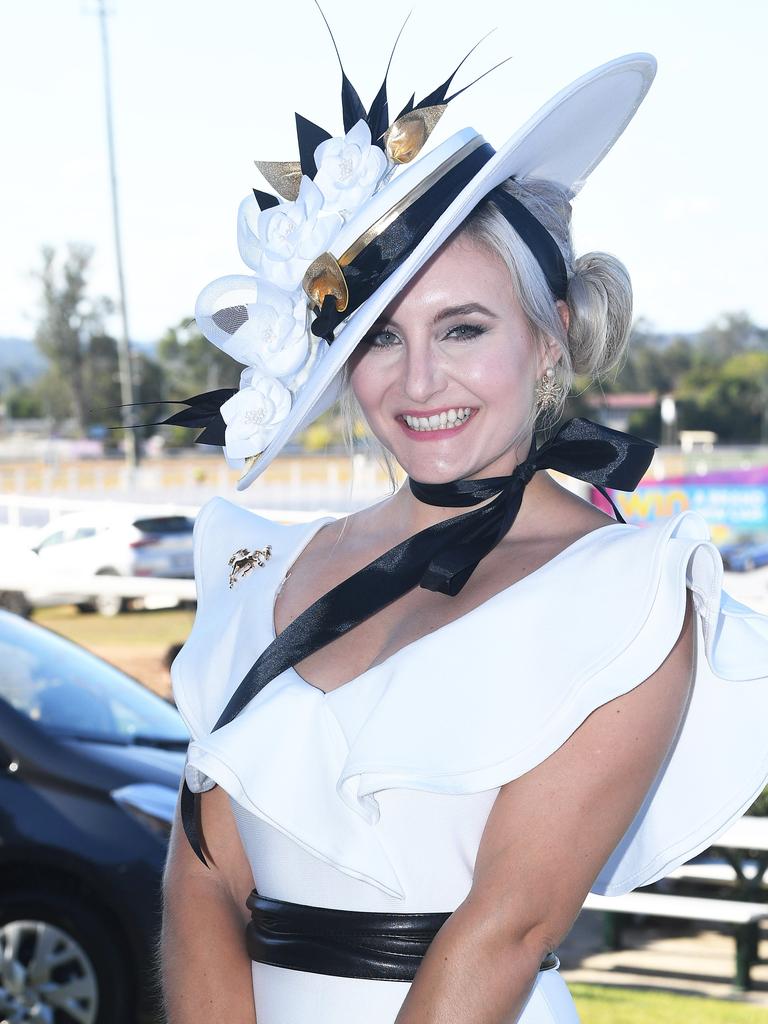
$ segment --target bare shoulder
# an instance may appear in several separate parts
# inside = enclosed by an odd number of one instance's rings
[[[287,613],[289,621],[322,595],[366,565],[375,557],[390,546],[380,524],[380,517],[372,516],[375,507],[333,520],[320,527],[292,565],[281,586],[279,603],[281,610],[280,616],[276,615],[276,622]]]
[[[336,560],[353,561],[363,559],[367,562],[372,550],[380,547],[384,550],[391,545],[389,537],[391,533],[391,514],[388,509],[391,498],[384,501],[345,516],[340,517],[325,525],[316,533],[302,555],[302,562],[306,564],[327,560],[332,557]]]

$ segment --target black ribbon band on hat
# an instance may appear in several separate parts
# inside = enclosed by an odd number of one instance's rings
[[[444,507],[468,507],[493,498],[486,505],[430,526],[398,544],[326,593],[289,624],[266,648],[237,687],[211,731],[217,730],[232,722],[271,680],[344,634],[417,586],[453,597],[459,593],[479,563],[507,533],[519,511],[525,486],[538,470],[554,469],[594,485],[610,500],[619,521],[625,522],[604,488],[633,490],[650,464],[656,445],[579,417],[566,422],[553,437],[538,449],[533,438],[527,458],[508,476],[435,485],[409,481],[412,494],[421,501]],[[182,821],[187,836],[198,857],[206,864],[197,816],[192,812],[196,802],[182,792]]]
[[[536,259],[543,272],[548,285],[555,299],[566,300],[568,279],[565,263],[561,250],[550,233],[532,213],[515,197],[510,194],[502,186],[498,186],[487,195],[486,199],[494,202],[504,217],[515,229],[522,240]]]
[[[431,943],[451,913],[394,913],[344,910],[303,905],[265,897],[253,889],[245,903],[253,916],[246,928],[246,947],[251,960],[284,968],[334,976],[390,981],[412,981]],[[539,967],[539,971],[557,968],[560,963],[555,953],[548,953]]]

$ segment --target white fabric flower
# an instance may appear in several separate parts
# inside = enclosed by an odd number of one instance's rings
[[[371,145],[370,127],[362,119],[342,138],[332,138],[321,143],[315,151],[314,158],[318,169],[313,181],[324,196],[324,210],[338,212],[347,217],[354,213],[372,196],[379,181],[388,168],[388,161],[383,151],[377,146]]]
[[[323,339],[312,337],[309,343],[309,350],[308,357],[304,363],[292,377],[287,377],[282,381],[294,395],[298,395],[303,389],[308,380],[315,374],[317,367],[329,350],[329,344]]]
[[[281,378],[290,377],[301,369],[308,356],[309,346],[306,297],[299,289],[291,294],[257,278],[243,275],[232,275],[212,281],[201,293],[196,303],[195,318],[203,335],[237,362],[258,367],[265,375]]]
[[[328,249],[343,223],[339,213],[324,210],[323,195],[310,178],[303,176],[296,202],[281,202],[278,206],[262,211],[252,195],[241,202],[238,214],[238,244],[242,260],[261,277],[280,288],[293,292],[300,284],[306,269],[317,256]]]
[[[306,321],[306,298],[298,305],[282,293],[278,293],[278,297],[256,307],[248,307],[248,319],[232,338],[241,354],[234,356],[239,362],[261,368],[268,375],[281,379],[290,377],[299,371],[306,361],[309,350],[309,339]]]
[[[226,425],[225,434],[225,451],[228,459],[237,460],[261,453],[267,447],[291,409],[292,399],[290,391],[274,378],[258,375],[253,368],[248,368],[241,376],[241,389],[222,405],[220,411]]]

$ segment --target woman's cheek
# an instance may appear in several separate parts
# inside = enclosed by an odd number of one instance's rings
[[[378,437],[378,430],[377,425],[381,418],[380,412],[383,400],[384,390],[381,386],[381,379],[373,375],[360,374],[357,378],[350,376],[350,384],[354,395],[360,407],[364,417],[369,427]]]
[[[380,405],[384,395],[397,373],[397,351],[368,351],[360,357],[350,373],[349,380],[354,394],[362,407],[368,407],[373,411]]]

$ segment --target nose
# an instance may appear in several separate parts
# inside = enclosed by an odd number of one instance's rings
[[[404,395],[415,403],[423,404],[429,399],[443,390],[445,386],[445,374],[440,362],[439,355],[429,342],[412,342],[406,345],[402,385]]]

